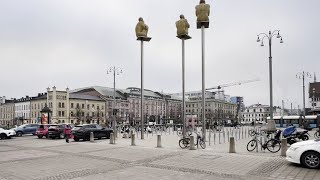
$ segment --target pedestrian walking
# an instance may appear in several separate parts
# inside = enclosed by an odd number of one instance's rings
[[[66,139],[66,143],[69,143],[69,139],[71,135],[71,128],[69,124],[67,124],[64,129],[65,139]]]

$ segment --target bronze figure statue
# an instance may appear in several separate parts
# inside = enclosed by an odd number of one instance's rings
[[[148,27],[144,22],[144,21],[142,17],[140,17],[135,29],[137,38],[140,37],[147,37],[148,29],[149,29]]]
[[[187,20],[188,19],[185,19],[184,15],[180,15],[180,20],[176,22],[177,34],[177,36],[188,35],[188,30],[190,26]]]
[[[210,5],[205,3],[205,0],[200,0],[199,6],[198,4],[196,7],[196,12],[197,20],[198,24],[200,22],[209,22],[210,9]]]

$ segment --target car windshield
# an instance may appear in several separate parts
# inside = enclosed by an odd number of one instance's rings
[[[28,125],[29,124],[23,124],[25,125],[21,125],[17,128],[22,128]]]
[[[59,125],[50,125],[49,128],[55,128]]]

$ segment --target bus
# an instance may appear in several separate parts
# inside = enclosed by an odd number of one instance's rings
[[[304,118],[303,116],[274,116],[275,123],[276,127],[287,127],[292,125],[298,127],[299,127],[303,126],[303,122]],[[305,118],[306,119],[308,123],[308,127],[312,128],[316,128],[319,126],[320,122],[320,115],[306,115]],[[267,120],[271,119],[269,118],[271,117],[267,117]]]

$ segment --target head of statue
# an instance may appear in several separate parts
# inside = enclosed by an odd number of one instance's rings
[[[184,19],[185,18],[184,15],[181,14],[180,17],[180,19]]]
[[[198,4],[205,4],[205,0],[200,0],[200,3]]]
[[[143,18],[141,17],[137,20],[142,21],[143,21]]]

